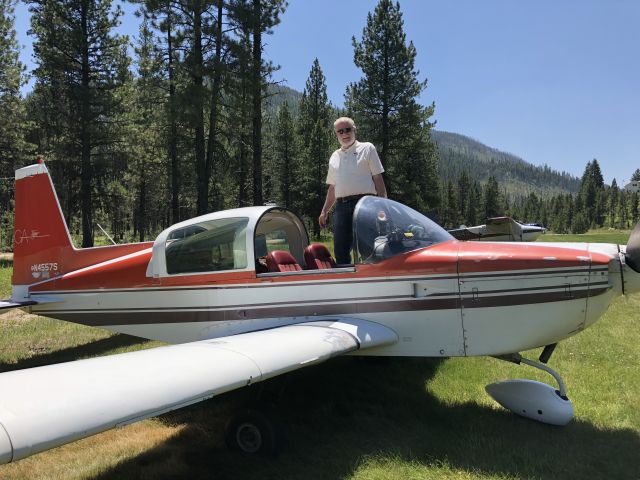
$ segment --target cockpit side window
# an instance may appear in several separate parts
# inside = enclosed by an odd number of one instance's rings
[[[168,274],[179,274],[244,269],[248,264],[248,258],[246,246],[246,229],[248,222],[248,218],[226,218],[224,219],[212,220],[185,227],[170,234],[166,243],[166,265]]]

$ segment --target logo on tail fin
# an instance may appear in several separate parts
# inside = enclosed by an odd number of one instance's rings
[[[37,230],[32,230],[29,234],[26,229],[17,229],[14,233],[14,244],[18,245],[24,242],[28,243],[33,240],[40,238],[45,238],[51,236],[48,234],[42,234]]]

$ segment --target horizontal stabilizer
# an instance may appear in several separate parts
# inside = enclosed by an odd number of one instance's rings
[[[216,395],[326,360],[332,357],[362,348],[390,344],[398,341],[395,332],[376,323],[355,319],[324,319],[319,322],[311,322],[233,336],[151,349],[34,368],[0,374],[0,463],[6,463],[119,426],[131,423],[201,401]]]
[[[24,307],[37,304],[38,303],[34,301],[14,302],[10,300],[6,300],[4,301],[0,301],[0,310],[4,310],[9,309]]]
[[[39,297],[38,300],[12,301],[11,299],[2,301],[0,301],[0,311],[9,309],[26,307],[40,304],[55,303],[61,301],[54,298],[49,298]]]

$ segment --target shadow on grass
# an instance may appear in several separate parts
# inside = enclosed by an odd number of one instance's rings
[[[224,420],[229,413],[240,406],[252,386],[161,417],[164,423],[188,425],[180,434],[141,455],[118,464],[95,478],[95,480],[152,478],[229,479],[328,479],[349,477],[359,469],[376,464],[389,469],[388,462],[410,462],[411,468],[447,466],[452,469],[491,475],[503,475],[521,478],[596,478],[637,479],[640,473],[637,457],[640,447],[640,438],[634,430],[601,430],[588,423],[575,421],[562,429],[523,419],[505,411],[492,409],[472,403],[453,406],[444,405],[425,391],[425,383],[433,376],[440,362],[433,359],[374,359],[346,357],[288,375],[287,388],[276,411],[288,429],[288,444],[277,458],[252,457],[228,451],[224,445],[223,434]]]
[[[16,370],[66,362],[101,355],[115,349],[141,344],[150,341],[142,338],[121,334],[117,334],[112,336],[80,345],[44,354],[37,355],[14,363],[6,364],[0,363],[0,373]]]

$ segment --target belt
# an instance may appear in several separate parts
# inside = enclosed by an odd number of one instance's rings
[[[359,195],[354,195],[337,198],[336,201],[339,203],[345,203],[357,201],[361,198],[368,195],[374,195],[372,194],[357,194]]]

